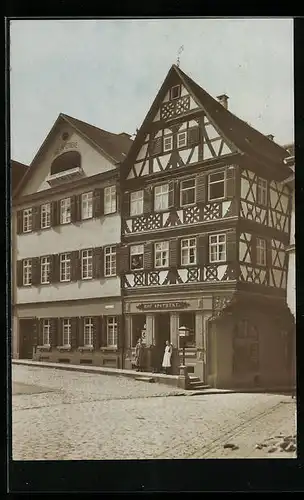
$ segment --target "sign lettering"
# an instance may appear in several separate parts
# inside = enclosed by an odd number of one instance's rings
[[[175,301],[173,302],[168,302],[150,303],[146,303],[138,304],[136,307],[140,310],[158,310],[177,309],[181,309],[189,307],[189,303],[180,301]]]

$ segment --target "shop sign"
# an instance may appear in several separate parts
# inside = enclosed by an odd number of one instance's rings
[[[153,311],[162,310],[181,309],[189,307],[190,304],[186,302],[178,301],[174,301],[170,302],[165,302],[145,303],[139,304],[135,307],[140,310],[151,310]]]

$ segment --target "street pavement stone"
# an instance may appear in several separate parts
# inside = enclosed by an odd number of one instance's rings
[[[258,451],[254,445],[269,437],[281,434],[295,434],[295,402],[288,396],[261,394],[218,394],[200,395],[195,397],[185,396],[185,392],[160,384],[152,384],[121,377],[98,375],[14,365],[12,373],[14,384],[22,383],[34,386],[32,394],[15,394],[13,385],[12,413],[13,460],[90,460],[117,459],[182,458],[262,458],[294,458],[295,453],[280,452],[269,454],[266,448]],[[226,442],[234,442],[239,448],[235,450],[223,448]],[[53,392],[36,392],[42,387]],[[177,398],[167,396],[183,395]]]

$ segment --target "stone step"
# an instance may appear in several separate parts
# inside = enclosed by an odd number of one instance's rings
[[[189,375],[190,382],[195,382],[200,381],[200,378],[196,376]]]
[[[204,384],[204,383],[200,381],[198,382],[190,383],[189,389],[192,390],[202,390],[209,389],[210,387],[210,385]]]
[[[140,381],[152,383],[156,382],[155,381],[153,377],[145,376],[147,377],[143,376],[138,376],[134,378],[136,379],[134,380]]]

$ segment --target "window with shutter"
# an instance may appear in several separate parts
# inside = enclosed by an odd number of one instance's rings
[[[32,230],[32,208],[27,209],[23,210],[23,232],[31,232]]]
[[[115,348],[117,345],[118,329],[117,316],[107,316],[106,320],[107,338],[107,346]]]
[[[154,262],[155,268],[160,268],[169,267],[169,243],[168,241],[164,241],[162,242],[158,242],[154,244]]]
[[[91,317],[86,317],[84,318],[83,319],[83,331],[81,332],[83,335],[83,345],[86,347],[92,347],[93,345],[93,336],[94,327],[93,318]]]
[[[72,328],[71,319],[69,318],[63,318],[62,321],[62,345],[65,346],[69,347],[71,346],[72,336]],[[73,331],[74,335],[76,334]]]
[[[70,207],[71,213],[71,220],[72,222],[76,222],[80,219],[79,215],[80,209],[80,201],[79,196],[77,196],[75,195],[71,197]]]
[[[23,285],[26,286],[27,286],[32,284],[32,259],[25,259],[22,261],[23,269],[22,268],[23,276]]]
[[[143,213],[144,209],[144,194],[143,189],[139,191],[131,192],[130,195],[130,215],[133,216],[140,215]]]
[[[185,239],[181,239],[181,265],[185,266],[190,265],[196,264],[197,251],[196,244],[196,238],[189,238]]]
[[[143,269],[144,263],[144,245],[140,244],[142,245],[132,245],[130,248],[130,269],[133,270],[138,270]]]
[[[81,279],[93,279],[93,249],[81,250]],[[79,252],[72,252],[72,269],[74,266],[74,272],[72,272],[72,280],[79,280],[79,272],[77,268],[80,264],[79,259]]]
[[[225,232],[220,234],[213,234],[209,236],[209,263],[225,262],[226,261],[227,253],[226,240],[226,236]]]
[[[108,246],[104,248],[104,273],[105,277],[109,277],[116,276],[116,246]]]
[[[93,217],[93,192],[91,191],[92,192],[83,193],[81,196],[81,219],[84,220],[89,219]]]
[[[180,186],[180,206],[185,207],[185,206],[189,206],[195,204],[196,200],[196,179],[194,178],[189,178],[191,179],[186,179],[181,181]]]
[[[60,255],[60,282],[66,282],[71,281],[71,253],[65,253]]]
[[[47,204],[43,204],[40,208],[40,225],[41,229],[45,229],[50,227],[51,225],[51,203],[45,203]]]
[[[67,224],[71,222],[71,197],[67,197],[69,198],[61,199],[60,202],[60,224]],[[75,213],[75,208],[74,211]]]
[[[256,238],[256,263],[257,265],[265,267],[266,265],[266,253],[267,255],[266,248],[266,240],[261,238]]]
[[[114,185],[104,188],[104,214],[108,214],[115,213],[117,209],[116,189],[116,185]]]
[[[224,171],[220,172],[216,172],[208,175],[208,200],[219,200],[225,198],[226,194],[226,173],[227,172]]]
[[[154,191],[154,210],[156,211],[160,211],[168,209],[169,205],[169,185],[168,183],[157,186],[155,186]],[[173,186],[171,182],[171,186],[173,190]]]
[[[152,269],[153,265],[153,247],[152,243],[145,243],[144,248],[144,268],[147,269]]]

